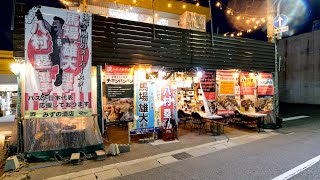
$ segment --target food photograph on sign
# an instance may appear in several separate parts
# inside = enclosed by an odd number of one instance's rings
[[[219,92],[217,98],[217,111],[218,115],[234,114],[234,110],[240,110],[238,102],[236,99],[236,87],[238,78],[234,75],[237,74],[236,70],[219,70],[217,74],[218,74],[219,84],[218,82]]]
[[[255,112],[255,104],[256,98],[255,94],[256,82],[255,74],[250,72],[241,72],[240,75],[240,92],[241,96],[240,111],[243,112],[247,112],[251,113]]]

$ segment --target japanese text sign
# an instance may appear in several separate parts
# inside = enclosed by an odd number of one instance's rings
[[[106,81],[107,97],[110,98],[132,98],[133,96],[133,69],[132,67],[124,66],[114,66],[106,65]]]
[[[274,87],[273,83],[272,74],[270,73],[259,73],[258,78],[258,85],[257,94],[260,95],[274,95]]]
[[[204,94],[205,99],[208,101],[210,101],[215,100],[216,92],[216,71],[206,71],[202,76],[200,79],[201,86]]]
[[[176,119],[177,114],[176,113],[176,87],[175,82],[171,82],[170,80],[166,80],[161,83],[161,94],[160,94],[162,105],[160,109],[160,118],[162,122],[164,122],[171,119]]]
[[[91,116],[91,37],[92,25],[91,14],[83,13],[41,6],[32,8],[25,17],[25,49],[26,72],[25,81],[26,85],[25,90],[25,118],[51,118],[64,117],[87,116]]]
[[[143,134],[151,132],[154,132],[154,84],[150,81],[138,81],[140,82],[135,82],[134,87],[135,91],[134,92],[134,99],[135,97],[134,103],[134,107],[136,118],[134,124],[135,122],[135,129],[131,130],[135,132],[130,132],[130,134]]]

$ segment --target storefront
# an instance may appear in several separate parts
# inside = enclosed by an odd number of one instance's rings
[[[168,71],[164,68],[153,66],[118,66],[106,65],[104,73],[103,105],[105,124],[105,134],[109,141],[113,143],[126,143],[133,142],[138,143],[141,138],[172,140],[179,138],[179,130],[183,131],[185,136],[185,126],[191,126],[186,129],[198,128],[194,123],[192,117],[187,123],[182,115],[178,115],[178,111],[189,115],[197,113],[205,120],[209,120],[214,116],[223,118],[227,116],[233,116],[237,113],[254,115],[255,114],[272,114],[273,106],[273,77],[271,73],[257,72],[249,72],[238,70],[205,70],[198,68],[189,69],[183,72]],[[204,131],[210,130],[209,123],[205,122],[202,127]]]
[[[25,25],[18,24],[24,21],[15,21],[18,25],[26,28],[16,28],[15,33],[25,34],[28,52],[24,51],[21,41],[15,40],[16,54],[25,53],[28,75],[25,85],[23,111],[24,152],[30,156],[38,158],[44,156],[43,152],[52,157],[59,149],[59,153],[103,148],[103,141],[101,135],[106,127],[108,137],[112,143],[120,143],[137,142],[141,139],[152,138],[160,138],[158,132],[164,132],[161,137],[167,140],[179,137],[178,113],[179,109],[187,113],[197,112],[203,117],[207,117],[231,114],[237,110],[244,112],[248,111],[252,112],[261,111],[256,107],[258,100],[268,105],[261,106],[261,110],[271,110],[270,102],[272,98],[260,98],[271,95],[272,83],[270,73],[274,72],[274,46],[269,43],[237,38],[229,38],[217,35],[211,37],[209,33],[118,19],[96,15],[92,15],[92,36],[85,36],[87,32],[81,29],[82,34],[72,33],[81,23],[89,24],[83,20],[84,13],[68,11],[55,11],[42,7],[41,11],[49,11],[42,17],[51,24],[56,19],[49,15],[54,14],[66,19],[64,30],[69,30],[64,36],[75,39],[76,46],[64,45],[63,73],[70,76],[62,78],[62,84],[58,83],[59,68],[55,65],[51,67],[49,62],[50,50],[42,41],[52,38],[51,34],[43,32],[43,28],[33,28],[32,24],[41,25],[42,18],[34,21],[38,7],[30,10]],[[23,18],[26,13],[26,6],[16,6],[17,18]],[[268,72],[267,80],[257,82],[259,72]],[[42,36],[41,43],[32,43],[36,35]],[[269,92],[260,94],[256,89],[258,83],[265,86],[260,88],[261,92]],[[47,56],[36,56],[40,51]],[[78,53],[74,53],[72,46],[77,48]],[[73,16],[69,20],[66,16]],[[75,62],[79,66],[72,66]],[[83,43],[88,43],[86,47]]]

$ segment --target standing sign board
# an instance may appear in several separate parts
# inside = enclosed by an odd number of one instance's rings
[[[133,85],[134,87],[133,80],[133,69],[132,67],[124,66],[114,66],[106,65],[106,84],[107,98],[132,98],[133,96]]]
[[[54,118],[65,117],[88,116],[92,116],[91,107],[91,44],[92,22],[91,14],[71,11],[41,6],[32,8],[25,17],[25,60],[26,64],[25,89],[25,119],[36,118]]]

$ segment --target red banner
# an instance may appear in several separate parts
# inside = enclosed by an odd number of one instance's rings
[[[175,106],[176,100],[175,102],[176,94],[176,89],[172,86],[171,81],[166,81],[162,84],[161,91],[161,102],[163,102],[162,106],[161,107],[160,116],[161,122],[165,122],[167,120],[174,119],[175,117],[176,112],[175,111]]]
[[[270,73],[259,73],[257,94],[260,95],[270,95],[270,96],[274,95],[274,87],[273,83],[272,74]]]
[[[240,75],[240,91],[241,95],[254,95],[254,91],[256,83],[255,77],[253,73],[246,72],[242,72]]]

